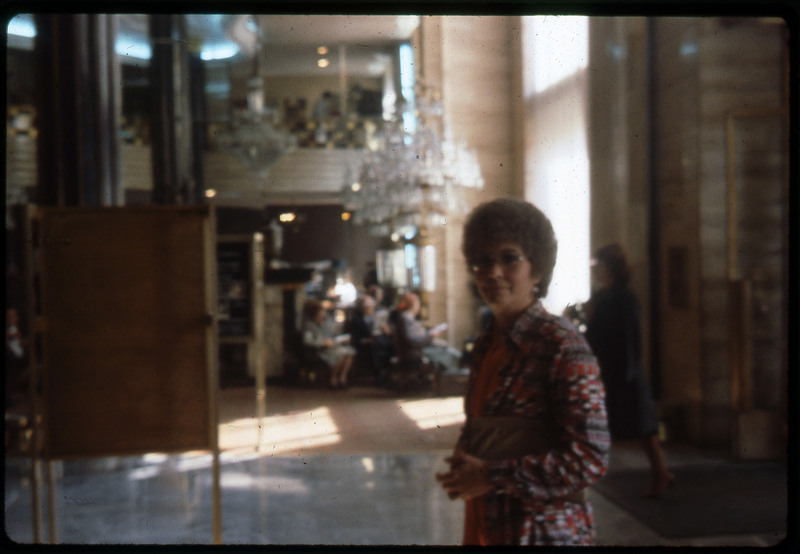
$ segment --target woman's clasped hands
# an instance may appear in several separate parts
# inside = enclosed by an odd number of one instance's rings
[[[458,499],[467,500],[481,496],[490,491],[492,487],[488,475],[488,462],[457,449],[451,457],[444,459],[450,466],[450,471],[443,473],[437,473],[436,478],[452,500]]]

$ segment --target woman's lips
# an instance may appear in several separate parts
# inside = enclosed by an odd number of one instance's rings
[[[491,287],[483,287],[480,289],[483,293],[488,294],[496,294],[500,292],[506,291],[506,287],[497,286],[493,286]]]

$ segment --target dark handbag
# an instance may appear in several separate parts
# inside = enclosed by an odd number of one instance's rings
[[[525,456],[542,454],[558,446],[558,437],[553,426],[545,420],[515,417],[487,416],[470,418],[465,429],[465,441],[467,453],[488,461],[497,461],[512,458],[520,458]],[[581,490],[562,497],[566,501],[582,503],[586,501],[585,491]]]

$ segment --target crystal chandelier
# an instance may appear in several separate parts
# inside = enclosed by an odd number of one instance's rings
[[[282,156],[297,148],[297,138],[281,125],[281,116],[277,109],[265,105],[264,96],[264,81],[261,65],[262,47],[264,43],[264,35],[258,24],[257,19],[252,19],[253,31],[251,39],[252,59],[252,74],[247,83],[247,108],[234,111],[230,132],[221,132],[217,138],[217,143],[220,147],[233,151],[251,172],[266,178],[269,168]]]
[[[278,117],[273,114],[274,110],[263,107],[255,108],[250,107],[245,111],[240,112],[234,128],[228,136],[221,137],[219,142],[233,150],[251,171],[265,175],[267,170],[282,156],[296,148],[297,141],[295,136],[272,123]]]
[[[469,209],[464,195],[467,188],[482,188],[484,183],[476,155],[461,143],[456,142],[444,127],[442,102],[429,96],[419,99],[416,114],[416,128],[408,128],[399,118],[385,123],[382,130],[373,137],[361,166],[352,173],[357,177],[343,189],[343,199],[346,209],[352,211],[354,223],[368,226],[372,235],[385,236],[411,228],[431,228],[445,224],[448,215],[463,213]]]

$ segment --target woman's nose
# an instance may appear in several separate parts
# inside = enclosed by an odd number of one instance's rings
[[[487,269],[486,275],[495,278],[503,276],[504,269],[502,263],[497,259],[492,259],[491,263]]]

